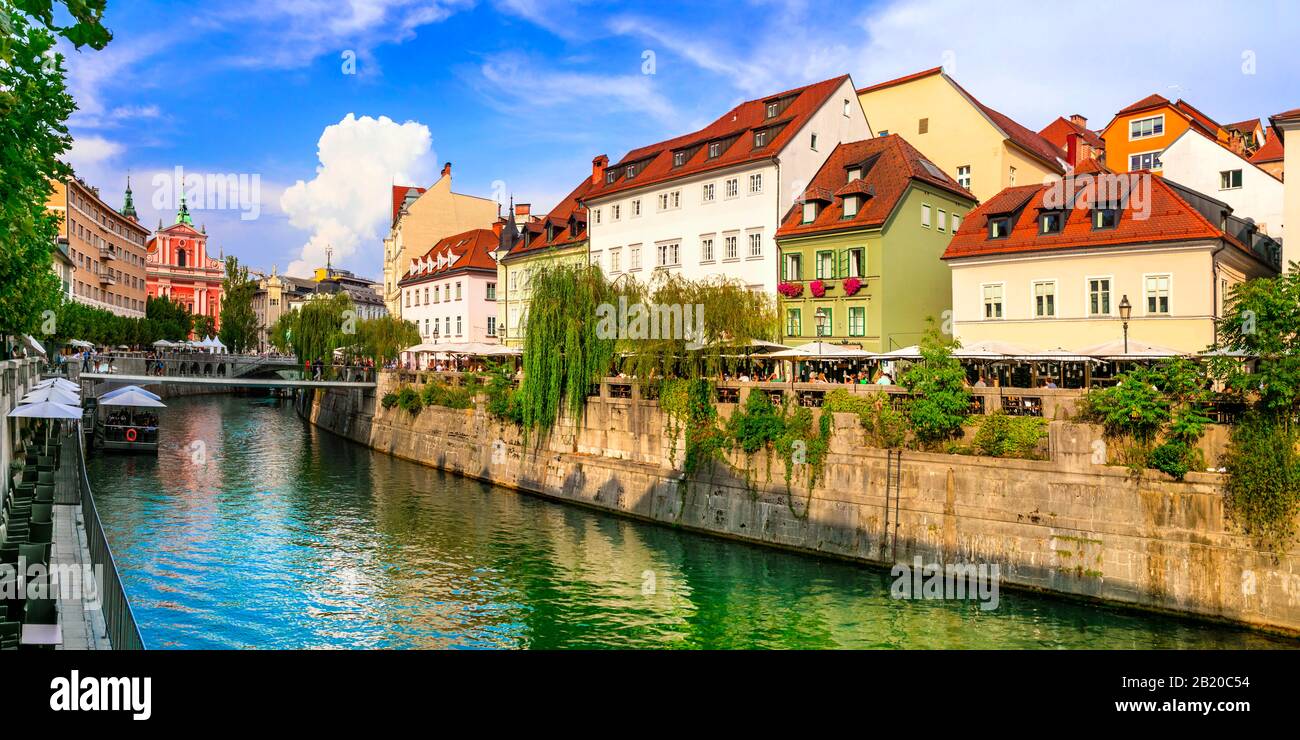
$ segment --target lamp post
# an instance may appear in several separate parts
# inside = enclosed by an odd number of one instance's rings
[[[490,251],[490,255],[501,268],[500,272],[503,284],[498,285],[498,292],[504,300],[504,310],[498,314],[498,318],[504,320],[498,330],[497,341],[503,345],[509,337],[508,330],[508,268],[501,262],[508,254],[510,249],[500,244],[496,249]]]
[[[1124,347],[1124,353],[1127,355],[1129,351],[1128,346],[1128,328],[1132,310],[1132,306],[1126,294],[1123,295],[1118,307],[1123,325]]]

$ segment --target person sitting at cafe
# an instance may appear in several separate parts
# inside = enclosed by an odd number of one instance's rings
[[[984,388],[988,386],[983,375],[980,375],[977,380],[973,387],[980,388]]]

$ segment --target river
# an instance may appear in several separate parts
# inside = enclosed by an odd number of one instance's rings
[[[151,648],[1244,648],[1296,647],[1298,642],[1233,628],[1003,589],[996,609],[982,610],[976,601],[892,599],[889,571],[722,540],[552,502],[469,480],[380,454],[305,424],[286,401],[216,395],[172,399],[163,414],[160,453],[153,456],[98,454],[88,464],[91,484],[145,642]]]

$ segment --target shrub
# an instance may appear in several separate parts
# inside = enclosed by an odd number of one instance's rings
[[[1276,553],[1287,552],[1295,535],[1295,520],[1300,508],[1300,457],[1296,452],[1296,433],[1279,420],[1256,412],[1248,414],[1233,428],[1230,443],[1221,461],[1228,473],[1226,492],[1229,514],[1260,544]]]
[[[1156,387],[1157,372],[1146,368],[1136,368],[1131,372],[1121,375],[1114,386],[1089,392],[1081,409],[1085,419],[1102,424],[1108,437],[1131,437],[1139,443],[1150,443],[1171,417],[1171,400]]]
[[[1038,443],[1047,435],[1048,423],[1044,418],[1025,416],[1009,416],[999,411],[981,418],[971,446],[978,454],[999,457],[1033,458],[1037,456]]]
[[[404,385],[399,390],[397,394],[397,405],[413,415],[418,415],[422,408],[423,404],[420,394],[415,389],[408,385]]]
[[[775,442],[785,429],[781,414],[772,402],[768,393],[755,389],[748,394],[744,405],[736,410],[728,421],[727,430],[734,447],[738,447],[748,454],[752,454],[768,447]]]
[[[384,409],[391,409],[398,401],[398,394],[390,392],[382,396],[381,403]]]
[[[491,417],[522,426],[523,420],[522,408],[518,392],[514,387],[508,371],[503,367],[491,372],[487,386],[487,411]]]
[[[477,386],[467,387],[453,387],[436,380],[431,380],[423,388],[419,397],[425,406],[439,406],[448,408],[463,409],[473,408],[475,391]]]
[[[880,391],[867,396],[858,395],[843,389],[836,389],[825,395],[823,406],[824,411],[838,413],[853,413],[857,415],[868,445],[880,448],[899,448],[905,444],[908,433],[908,421],[905,413],[894,408],[890,394]]]
[[[1181,441],[1170,440],[1154,448],[1151,452],[1149,459],[1150,466],[1172,476],[1178,480],[1182,480],[1190,469],[1192,456],[1187,444]]]
[[[930,444],[939,443],[957,436],[969,413],[970,395],[965,386],[966,376],[960,362],[951,356],[952,343],[945,340],[933,326],[926,334],[920,346],[922,360],[910,367],[902,377],[902,382],[914,396],[908,407],[908,414],[912,428],[920,442]]]

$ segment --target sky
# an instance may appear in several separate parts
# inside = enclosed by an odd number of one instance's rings
[[[1037,131],[1060,115],[1080,113],[1101,129],[1119,109],[1152,93],[1186,99],[1223,124],[1300,108],[1300,4],[1292,0],[1058,3],[1041,1],[875,0],[865,3],[776,1],[622,3],[524,0],[109,0],[104,22],[115,38],[103,51],[64,49],[76,111],[69,125],[75,141],[67,160],[112,205],[119,206],[129,173],[142,223],[174,222],[180,183],[191,195],[190,210],[209,235],[209,253],[234,255],[254,269],[305,275],[326,261],[377,280],[382,278],[382,240],[390,225],[389,185],[430,185],[445,162],[453,163],[453,190],[506,202],[512,197],[544,213],[590,173],[591,158],[605,152],[615,161],[629,150],[702,127],[740,102],[847,73],[859,87],[940,65],[979,100]]]

